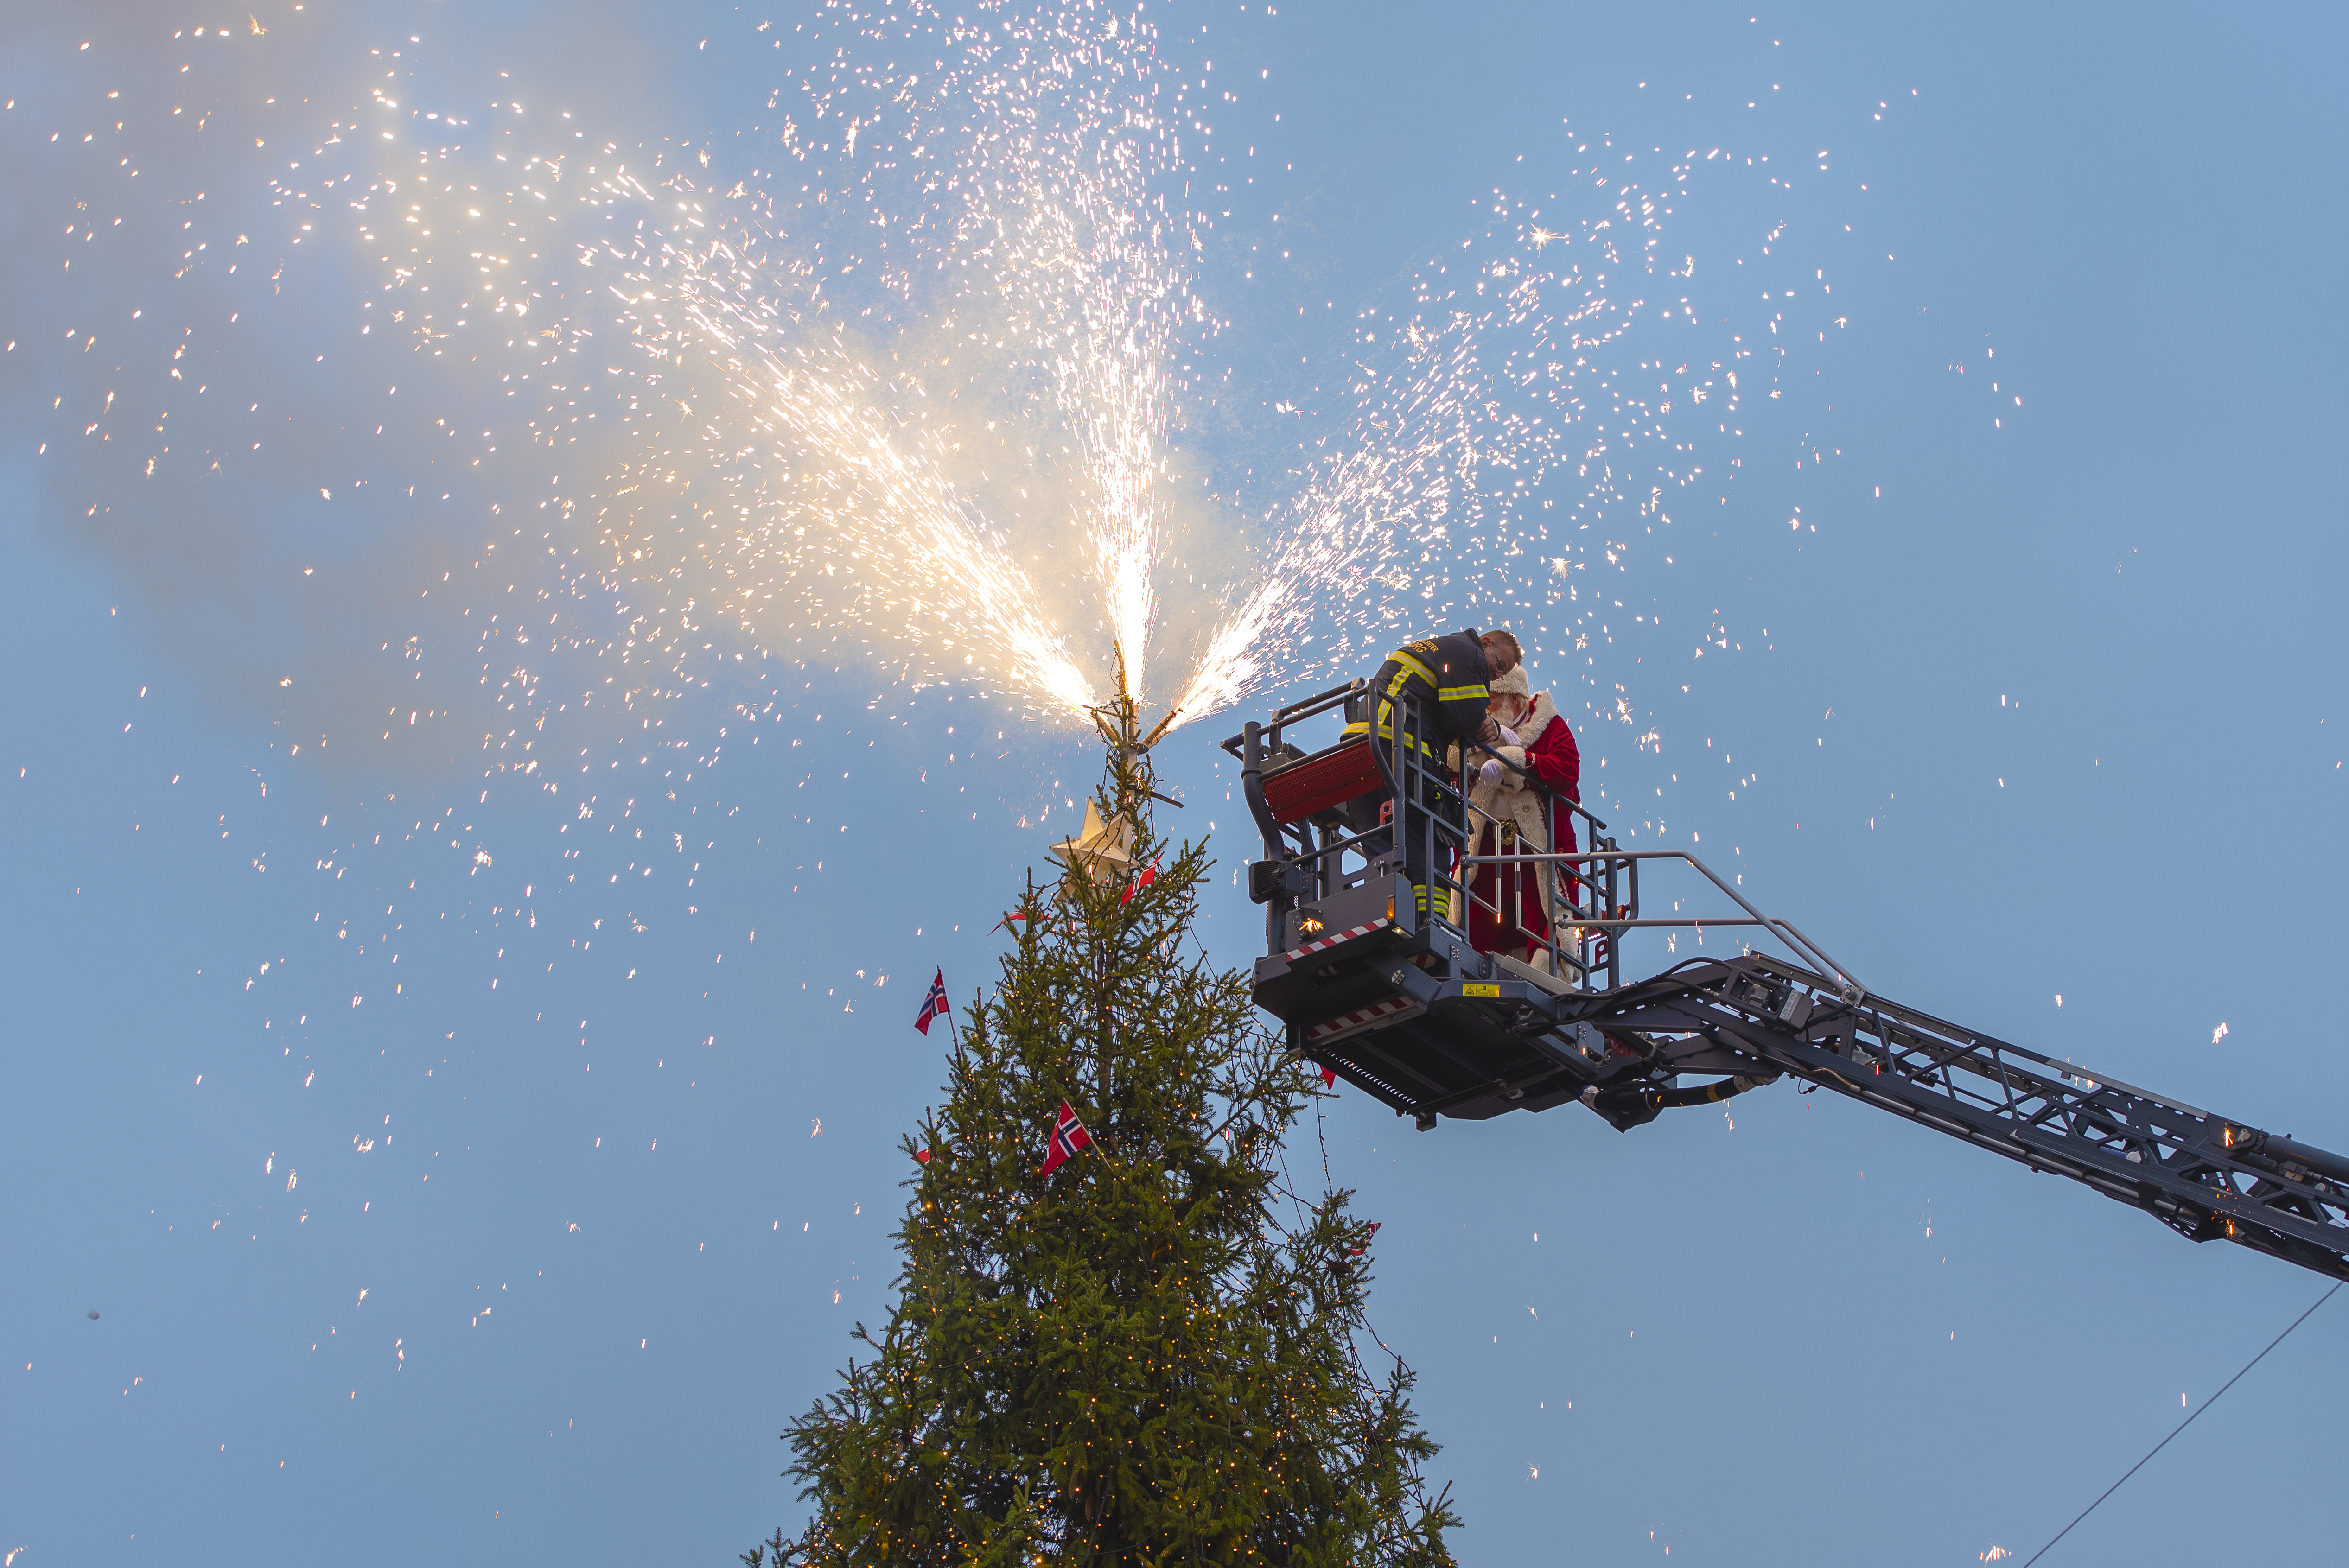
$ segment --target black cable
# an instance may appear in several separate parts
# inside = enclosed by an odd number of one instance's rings
[[[2195,1410],[2135,1465],[2052,1539],[2021,1566],[2030,1568],[2072,1530],[2208,1408],[2342,1287],[2337,1282],[2204,1403]]]

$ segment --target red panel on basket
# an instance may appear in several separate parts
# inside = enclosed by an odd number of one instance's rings
[[[1299,820],[1314,813],[1365,793],[1383,789],[1383,780],[1368,736],[1293,765],[1263,779],[1265,797],[1276,820],[1284,823]]]

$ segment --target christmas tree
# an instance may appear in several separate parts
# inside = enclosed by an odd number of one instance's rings
[[[1131,700],[1123,696],[1102,716],[1110,759],[1084,834],[1058,848],[1058,875],[1027,884],[995,994],[970,1003],[954,1039],[944,1105],[905,1146],[917,1171],[898,1239],[905,1260],[896,1303],[881,1332],[854,1331],[868,1354],[785,1435],[815,1516],[796,1542],[776,1535],[743,1556],[751,1568],[789,1563],[1450,1564],[1443,1532],[1459,1522],[1442,1495],[1428,1497],[1419,1469],[1436,1450],[1409,1409],[1410,1371],[1381,1353],[1364,1318],[1371,1233],[1325,1177],[1301,1191],[1283,1141],[1324,1085],[1257,1022],[1245,976],[1211,968],[1190,933],[1210,862],[1204,845],[1165,845],[1153,835],[1151,767]]]

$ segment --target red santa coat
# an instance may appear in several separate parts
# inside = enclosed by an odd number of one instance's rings
[[[1579,752],[1569,724],[1557,712],[1547,692],[1534,695],[1532,712],[1518,731],[1528,767],[1557,793],[1579,804]],[[1553,808],[1552,841],[1559,852],[1571,852],[1579,848],[1572,811]]]

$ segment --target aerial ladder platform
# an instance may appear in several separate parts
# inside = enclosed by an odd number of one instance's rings
[[[1266,910],[1266,954],[1255,964],[1254,1000],[1284,1026],[1288,1048],[1432,1130],[1441,1117],[1474,1120],[1578,1102],[1622,1131],[1677,1108],[1716,1102],[1786,1077],[1856,1099],[2143,1210],[2192,1241],[2229,1240],[2336,1278],[2349,1279],[2349,1159],[2109,1078],[1878,996],[1790,921],[1760,912],[1739,889],[1684,850],[1623,850],[1595,815],[1518,768],[1525,787],[1543,792],[1556,829],[1574,825],[1580,850],[1538,853],[1476,835],[1467,798],[1436,745],[1431,717],[1408,700],[1387,726],[1365,726],[1371,696],[1360,680],[1283,707],[1228,740],[1265,851],[1248,869],[1249,895]],[[1623,934],[1659,928],[1738,933],[1736,955],[1692,958],[1642,980],[1623,976]],[[1642,913],[1641,879],[1670,871],[1720,896],[1722,913]],[[1294,743],[1309,725],[1340,714],[1366,731],[1315,751]],[[1526,927],[1521,879],[1547,879],[1539,930]],[[1506,936],[1482,952],[1470,941],[1475,910]],[[1773,941],[1789,958],[1758,951],[1753,939]]]

